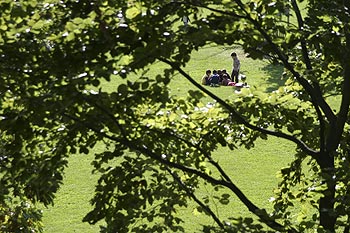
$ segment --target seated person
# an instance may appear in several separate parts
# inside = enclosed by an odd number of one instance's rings
[[[210,85],[213,86],[219,86],[219,80],[220,78],[217,72],[217,70],[213,70],[213,73],[210,78]]]
[[[223,79],[222,76],[223,75],[222,70],[217,70],[217,74],[219,75],[219,84],[221,84]]]
[[[227,74],[223,74],[222,79],[221,85],[225,86],[229,85],[227,84],[232,80],[230,80],[228,75]]]
[[[210,85],[210,82],[211,70],[206,70],[206,72],[204,76],[202,77],[201,81],[202,85]]]
[[[228,78],[229,79],[230,79],[230,75],[227,73],[226,69],[222,69],[222,74],[226,74]]]

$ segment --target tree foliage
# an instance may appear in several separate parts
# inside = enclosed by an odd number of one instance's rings
[[[217,227],[203,226],[203,231],[244,231],[303,232],[309,229],[333,232],[338,229],[349,232],[349,158],[350,46],[349,20],[350,2],[341,0],[278,1],[266,0],[243,1],[239,0],[182,1],[172,0],[96,0],[92,1],[80,0],[1,0],[0,5],[0,98],[1,165],[0,219],[5,219],[7,229],[14,227],[29,229],[29,221],[22,221],[20,226],[9,221],[15,211],[14,198],[35,203],[53,204],[55,194],[62,182],[62,176],[69,155],[76,153],[89,153],[97,143],[104,143],[106,150],[94,156],[94,171],[100,175],[92,201],[93,209],[83,220],[94,224],[103,219],[107,224],[100,231],[107,232],[183,231],[183,219],[175,214],[178,207],[187,206],[189,198],[194,200],[202,210],[215,220]],[[268,59],[283,64],[288,82],[274,93],[248,93],[232,102],[220,99],[197,83],[183,68],[190,59],[191,52],[210,44],[223,45],[239,45],[254,59]],[[211,155],[219,146],[226,146],[233,150],[238,146],[252,147],[256,139],[268,136],[283,138],[296,144],[295,159],[290,166],[282,169],[273,212],[269,213],[249,200]],[[203,180],[214,187],[224,188],[228,195],[236,195],[261,222],[255,222],[250,219],[222,220],[212,211],[208,202],[195,195]],[[187,98],[174,97],[169,93],[168,85],[174,75],[179,73],[198,89],[189,92]],[[170,66],[154,78],[144,74],[148,66],[159,61]],[[314,210],[315,215],[294,217],[291,212],[297,202]],[[118,79],[119,86],[113,91],[104,91],[103,84]],[[215,105],[202,105],[203,92],[217,101]],[[338,96],[340,103],[336,109],[326,101],[328,96]],[[186,27],[179,20],[186,15],[192,20]],[[32,221],[39,224],[40,215],[34,211]],[[219,202],[225,205],[227,198],[225,194]],[[209,168],[216,170],[215,176],[210,173]],[[33,211],[23,207],[22,212]]]

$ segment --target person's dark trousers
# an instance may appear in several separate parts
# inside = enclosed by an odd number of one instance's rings
[[[231,79],[236,83],[238,83],[239,82],[238,78],[239,74],[239,71],[237,71],[233,70],[232,72]]]

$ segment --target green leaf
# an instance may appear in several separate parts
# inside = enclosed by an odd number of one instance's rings
[[[118,93],[123,97],[125,97],[128,93],[128,87],[124,84],[122,84],[118,86]]]

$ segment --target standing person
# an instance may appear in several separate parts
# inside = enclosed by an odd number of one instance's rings
[[[238,83],[239,82],[238,75],[239,77],[240,64],[240,60],[238,58],[236,53],[234,52],[230,54],[232,55],[231,56],[233,60],[233,66],[231,78],[235,83]]]

